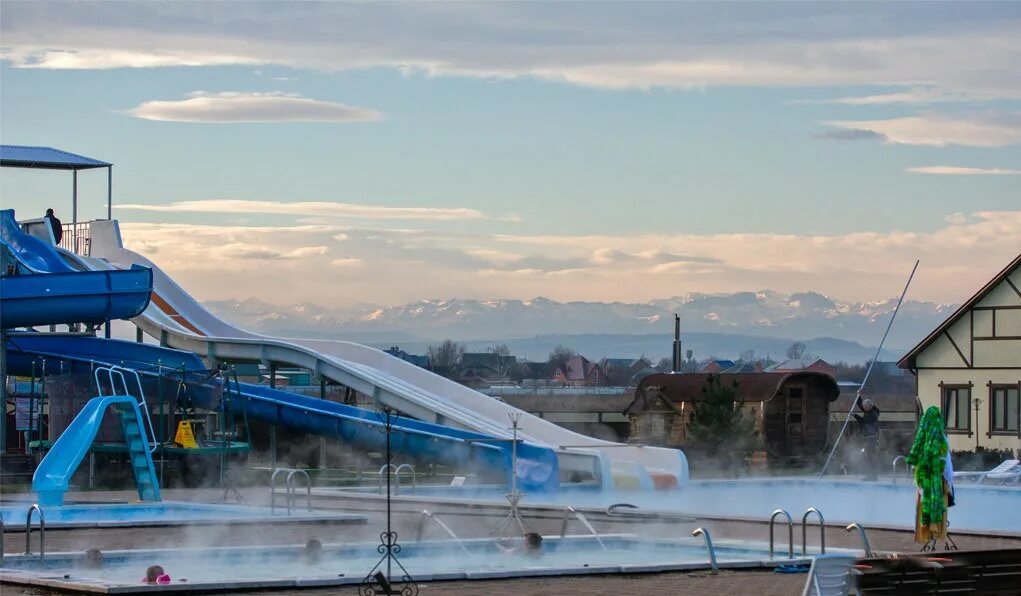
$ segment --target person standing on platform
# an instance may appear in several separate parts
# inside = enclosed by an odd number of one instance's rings
[[[52,228],[56,246],[61,243],[63,231],[62,226],[62,222],[56,217],[52,208],[46,209],[46,216]]]

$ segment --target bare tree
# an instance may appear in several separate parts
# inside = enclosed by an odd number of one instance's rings
[[[803,342],[797,341],[790,345],[786,353],[787,357],[790,359],[797,359],[802,358],[805,354],[806,350],[806,346]]]
[[[749,363],[754,362],[756,354],[754,350],[749,349],[741,352],[739,357],[742,362]]]
[[[439,373],[447,376],[453,372],[460,363],[464,350],[463,346],[451,340],[447,339],[438,346],[429,345],[427,349],[428,358],[433,369]]]
[[[511,355],[509,347],[505,344],[501,344],[492,348],[492,352],[503,358]]]

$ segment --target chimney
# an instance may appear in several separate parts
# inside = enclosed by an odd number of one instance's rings
[[[676,373],[681,371],[681,356],[682,352],[681,348],[680,331],[680,315],[675,313],[675,329],[673,345],[672,371]]]

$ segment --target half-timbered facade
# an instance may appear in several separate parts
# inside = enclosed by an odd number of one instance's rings
[[[938,406],[943,411],[952,450],[972,450],[977,448],[1021,450],[1021,254],[903,358],[898,366],[914,371],[916,379],[917,393],[923,407]]]

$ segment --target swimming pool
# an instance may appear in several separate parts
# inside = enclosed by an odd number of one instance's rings
[[[858,479],[827,478],[818,482],[812,477],[771,477],[730,480],[694,480],[679,489],[664,491],[601,491],[587,487],[567,488],[558,492],[526,494],[522,502],[525,506],[571,506],[603,510],[612,504],[626,502],[648,511],[679,513],[695,517],[767,520],[774,509],[785,509],[796,519],[810,506],[822,510],[827,522],[840,523],[858,522],[875,528],[914,529],[916,489],[908,480],[877,482],[864,482]],[[956,504],[949,512],[950,525],[955,531],[1007,535],[1021,535],[1021,488],[1009,486],[989,486],[959,482],[956,486]],[[467,486],[457,488],[446,486],[417,486],[414,492],[403,490],[400,499],[444,500],[506,505],[503,487]],[[313,494],[322,496],[341,493],[346,489],[315,488]],[[376,490],[366,489],[357,494],[373,494]]]
[[[319,561],[307,561],[302,546],[106,551],[101,569],[85,569],[83,553],[48,554],[43,562],[36,556],[9,556],[0,570],[0,581],[104,593],[141,592],[151,590],[207,590],[338,585],[360,583],[381,557],[374,543],[348,545],[324,544]],[[543,542],[541,554],[504,553],[493,539],[401,543],[400,562],[417,581],[602,573],[634,573],[709,568],[706,546],[695,540],[655,540],[626,535],[601,535],[601,544],[592,536],[547,537]],[[760,567],[793,562],[783,557],[771,562],[761,543],[721,542],[715,549],[720,568]],[[150,586],[139,583],[148,565],[160,564],[172,579],[170,585]]]
[[[269,508],[230,504],[216,504],[165,501],[157,503],[83,503],[43,507],[47,528],[121,527],[262,523],[294,523],[324,521],[335,523],[365,523],[366,517],[362,515],[333,512],[305,511],[303,507],[287,516],[286,508],[277,507],[273,513]],[[0,506],[0,514],[6,531],[16,531],[23,528],[30,502]],[[33,526],[38,526],[38,514],[33,519]]]

